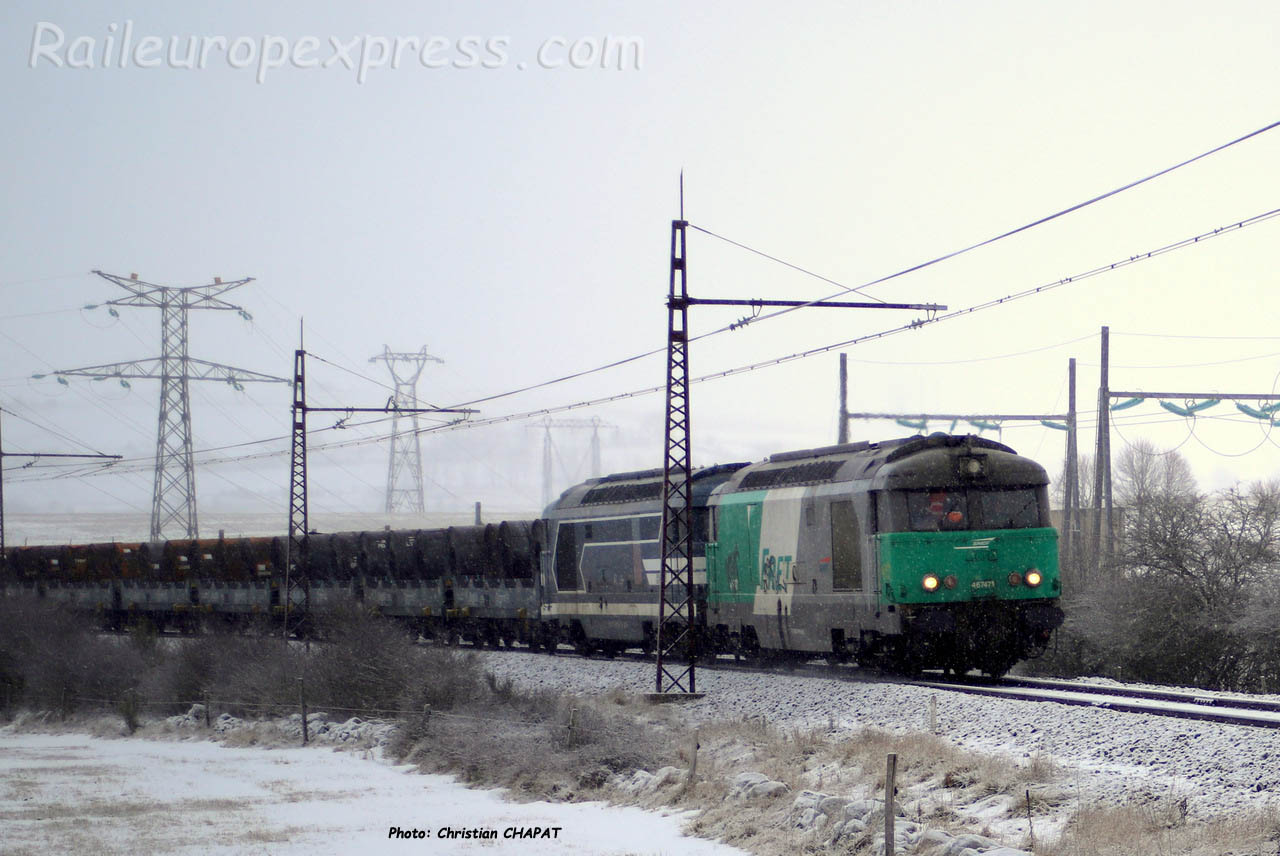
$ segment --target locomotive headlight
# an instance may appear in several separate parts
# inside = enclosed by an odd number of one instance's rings
[[[928,574],[923,577],[922,586],[925,591],[932,593],[938,589],[940,582],[938,577],[934,574]]]
[[[943,585],[948,589],[955,589],[958,584],[958,579],[954,574],[950,574],[943,578]]]
[[[985,461],[983,457],[975,456],[963,456],[956,459],[956,465],[958,474],[963,478],[967,479],[980,478],[986,475]]]
[[[1030,587],[1036,587],[1040,585],[1042,581],[1042,575],[1037,569],[1031,569],[1026,572],[1025,579],[1026,584]]]
[[[1010,573],[1008,577],[1008,583],[1011,587],[1015,587],[1021,585],[1023,581],[1022,575],[1015,571]],[[1029,586],[1032,583],[1028,582]]]

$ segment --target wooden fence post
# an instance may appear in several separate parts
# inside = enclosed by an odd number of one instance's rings
[[[302,721],[302,743],[305,747],[309,741],[307,717],[307,708],[305,694],[305,685],[303,677],[297,678],[299,690],[299,697]]]
[[[691,742],[691,757],[690,766],[686,783],[686,789],[692,788],[696,784],[697,768],[697,759],[698,751],[700,746],[698,733],[695,729]]]
[[[888,753],[887,758],[885,789],[885,856],[894,856],[895,848],[895,802],[897,753]]]
[[[1028,822],[1029,838],[1032,849],[1035,849],[1035,838],[1032,817],[1032,802],[1028,788],[1026,791],[1026,807]]]

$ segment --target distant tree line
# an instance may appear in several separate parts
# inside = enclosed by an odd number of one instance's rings
[[[1115,461],[1113,491],[1116,505],[1125,508],[1112,556],[1091,544],[1088,531],[1082,539],[1084,550],[1063,568],[1066,622],[1042,664],[1044,670],[1070,674],[1097,674],[1127,680],[1243,691],[1280,691],[1280,631],[1275,618],[1280,599],[1280,483],[1267,480],[1208,493],[1200,490],[1185,459],[1175,451],[1163,452],[1140,440],[1124,448]],[[1092,478],[1082,479],[1086,505],[1091,504]],[[1080,471],[1092,473],[1093,460],[1085,460]]]

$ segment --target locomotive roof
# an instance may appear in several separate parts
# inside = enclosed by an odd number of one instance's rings
[[[928,436],[919,435],[876,442],[858,442],[776,454],[737,473],[722,491],[729,492],[863,480],[870,480],[872,489],[951,484],[957,479],[954,460],[958,456],[993,458],[999,461],[999,467],[984,470],[984,481],[993,484],[1044,484],[1049,480],[1041,467],[1003,444],[974,435],[951,435],[936,433]]]
[[[939,486],[957,481],[956,457],[981,458],[997,462],[997,466],[984,468],[978,484],[1037,485],[1049,483],[1044,469],[1004,444],[974,435],[952,435],[937,433],[872,442],[864,441],[775,454],[763,462],[723,464],[696,470],[693,475],[693,505],[702,505],[713,491],[731,492],[869,480],[871,489]],[[662,500],[663,470],[654,469],[621,473],[593,479],[568,489],[546,511],[642,502],[658,503]]]
[[[546,511],[561,510],[582,506],[598,506],[638,502],[661,502],[664,470],[654,469],[615,474],[589,480],[566,490]],[[703,504],[712,491],[739,470],[750,465],[744,461],[695,469],[692,475],[692,492],[695,505]]]

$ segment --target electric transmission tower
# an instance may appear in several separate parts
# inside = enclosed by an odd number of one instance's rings
[[[55,371],[56,376],[114,377],[123,379],[159,379],[161,386],[150,531],[151,541],[161,540],[168,529],[190,538],[198,537],[195,478],[192,443],[189,382],[193,380],[219,380],[241,390],[244,382],[290,382],[282,378],[189,357],[188,311],[194,309],[234,310],[248,320],[249,316],[242,307],[223,301],[220,296],[253,280],[249,277],[226,283],[216,276],[212,284],[190,287],[163,286],[142,281],[133,273],[127,278],[94,270],[95,274],[127,290],[129,296],[109,301],[104,305],[160,308],[161,312],[161,357]]]
[[[428,354],[425,345],[418,352],[406,353],[391,352],[385,344],[383,353],[370,358],[369,362],[385,362],[395,384],[393,397],[389,404],[392,414],[392,431],[386,491],[385,512],[389,514],[398,511],[423,513],[425,508],[421,449],[418,419],[416,387],[419,378],[427,362],[444,363],[441,359]],[[407,430],[400,429],[402,416],[410,424]]]
[[[595,478],[601,476],[601,453],[599,429],[616,427],[596,417],[589,419],[554,419],[547,417],[539,422],[528,425],[530,429],[544,429],[542,464],[542,507],[544,508],[552,502],[553,464],[553,448],[551,429],[592,429],[590,450],[591,460],[591,477]]]

